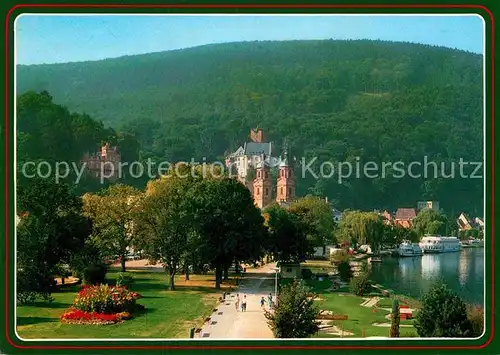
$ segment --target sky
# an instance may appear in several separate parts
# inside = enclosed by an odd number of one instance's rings
[[[178,49],[216,43],[264,40],[333,39],[366,39],[410,42],[442,46],[483,54],[483,41],[484,37],[483,20],[475,15],[445,16],[372,16],[324,16],[255,16],[200,16],[181,16],[167,15],[155,16],[133,15],[129,16],[117,15],[95,15],[85,16],[24,14],[16,19],[15,32],[17,64],[35,64],[85,61]]]

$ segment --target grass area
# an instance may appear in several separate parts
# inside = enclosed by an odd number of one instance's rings
[[[325,279],[322,282],[317,279],[303,280],[311,289],[311,291],[319,295],[320,300],[316,301],[320,309],[330,311],[338,315],[347,315],[348,319],[344,321],[340,320],[332,321],[332,324],[345,331],[354,333],[348,337],[389,337],[390,327],[383,327],[373,326],[373,323],[391,323],[386,317],[390,312],[380,308],[392,308],[392,300],[397,297],[401,304],[410,306],[412,308],[419,308],[420,304],[418,301],[404,296],[394,294],[389,297],[383,297],[380,289],[374,288],[364,297],[379,297],[381,298],[375,307],[368,307],[360,306],[366,299],[354,295],[349,292],[349,287],[344,287],[334,291],[328,290],[332,285],[332,281]],[[316,274],[320,274],[331,271],[335,269],[328,260],[308,260],[301,264],[302,268],[308,268]],[[408,327],[401,327],[400,330],[401,337],[413,337],[417,336],[416,329]],[[338,336],[321,331],[315,337],[338,337]],[[413,325],[414,319],[410,320],[401,320],[400,325]],[[289,284],[292,280],[280,280],[280,285]],[[413,312],[414,317],[417,312]]]
[[[145,311],[132,319],[119,324],[102,326],[96,325],[78,325],[62,324],[58,319],[72,303],[76,295],[77,286],[68,286],[53,295],[55,299],[52,303],[40,302],[33,306],[17,306],[17,332],[23,338],[168,338],[188,338],[190,327],[201,327],[205,318],[210,315],[218,303],[218,299],[225,290],[233,286],[234,281],[223,284],[223,290],[218,291],[214,290],[214,275],[191,275],[190,280],[185,282],[183,275],[176,277],[176,291],[168,291],[168,277],[165,273],[131,269],[127,271],[134,274],[134,282],[129,289],[142,294],[143,298],[138,301],[146,307]],[[111,271],[107,276],[108,282],[113,285],[119,272]]]
[[[391,322],[384,317],[390,313],[386,311],[378,308],[366,307],[360,305],[365,299],[351,294],[338,292],[325,293],[320,296],[324,300],[316,301],[321,310],[327,310],[331,311],[335,314],[348,316],[348,320],[342,321],[333,321],[332,324],[345,331],[353,333],[350,337],[356,337],[389,336],[389,328],[373,326],[372,323],[386,323]],[[417,331],[413,328],[405,328],[400,328],[400,332],[406,336],[415,336]],[[319,332],[316,337],[339,337],[336,335],[330,335],[323,332]],[[412,321],[402,321],[401,324],[412,324]]]

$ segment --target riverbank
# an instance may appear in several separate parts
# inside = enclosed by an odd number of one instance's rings
[[[302,268],[310,269],[313,273],[312,278],[304,280],[306,284],[316,296],[315,300],[321,312],[321,318],[336,318],[331,320],[321,319],[320,331],[315,337],[320,338],[343,337],[355,338],[376,337],[389,337],[390,321],[393,300],[397,298],[401,306],[414,318],[420,307],[420,302],[416,299],[404,295],[398,294],[378,283],[373,283],[372,291],[361,297],[350,293],[348,284],[340,281],[335,267],[327,260],[309,260],[301,264]],[[413,326],[413,319],[403,319],[400,321],[401,327],[401,337],[417,337],[416,330]],[[292,280],[280,280],[282,285],[290,282]]]

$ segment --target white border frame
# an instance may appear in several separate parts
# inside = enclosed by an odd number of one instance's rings
[[[392,17],[479,17],[483,23],[483,143],[483,210],[485,227],[483,232],[486,236],[488,215],[486,215],[486,103],[486,23],[484,18],[477,13],[445,14],[429,14],[423,13],[401,14],[337,14],[333,13],[327,14],[261,14],[257,13],[233,14],[185,14],[181,13],[169,14],[153,14],[129,13],[125,14],[110,13],[88,14],[66,13],[48,14],[24,13],[17,16],[14,21],[14,134],[14,198],[17,202],[17,135],[17,114],[16,110],[17,94],[17,53],[16,49],[17,41],[16,30],[17,20],[24,16],[52,16],[71,17],[92,16],[96,17],[107,16],[153,16],[157,17],[176,16],[215,17],[242,16],[249,17],[268,16],[291,17],[309,17],[313,16],[320,17],[345,16],[350,17],[379,17],[383,16]],[[173,341],[180,342],[193,341],[197,342],[210,341],[224,342],[237,341],[283,341],[283,339],[239,338],[149,338],[73,338],[37,339],[24,339],[17,332],[17,287],[16,283],[17,257],[17,224],[13,222],[15,235],[14,242],[15,253],[14,258],[14,333],[19,340],[26,342],[86,342],[135,342],[142,341],[146,342]],[[341,341],[387,341],[410,340],[420,341],[424,340],[443,340],[452,341],[463,340],[468,341],[481,339],[486,334],[486,316],[484,319],[483,334],[476,338],[392,338],[388,337],[356,338],[308,338],[286,339],[286,341],[330,341],[334,342]],[[483,306],[486,313],[486,255],[483,266]],[[14,217],[17,216],[17,203],[14,206]],[[485,244],[484,251],[489,250],[490,246]]]

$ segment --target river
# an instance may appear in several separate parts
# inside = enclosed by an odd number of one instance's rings
[[[416,298],[420,298],[422,293],[426,292],[433,283],[438,280],[445,281],[449,288],[457,292],[467,303],[484,304],[484,248],[467,248],[457,252],[437,254],[425,254],[421,257],[406,257],[402,258],[384,257],[381,263],[371,263],[371,279],[380,284],[400,294],[404,294]]]

